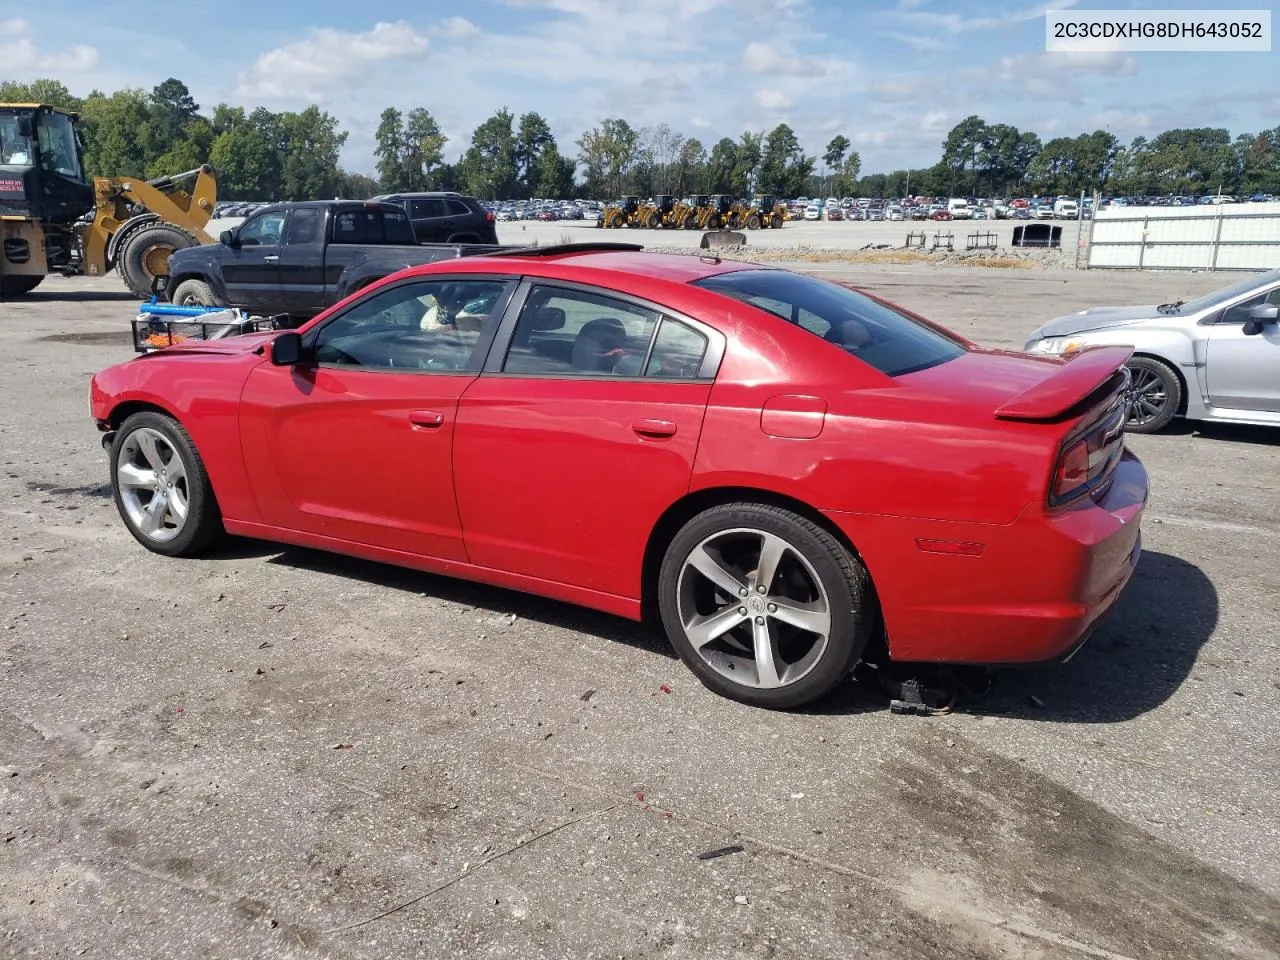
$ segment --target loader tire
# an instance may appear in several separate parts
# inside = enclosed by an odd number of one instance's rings
[[[182,282],[173,290],[170,297],[172,304],[180,306],[199,306],[214,307],[218,305],[212,289],[206,282],[196,279],[190,279]]]
[[[782,215],[778,213],[774,213],[770,218],[770,227],[773,229],[783,229],[784,219]]]
[[[696,217],[694,213],[690,212],[684,216],[680,223],[680,227],[687,230],[692,230],[697,228]]]
[[[707,218],[705,224],[706,229],[711,230],[719,230],[723,225],[720,216],[716,213],[711,213]]]
[[[761,218],[759,214],[753,213],[747,218],[746,227],[751,230],[756,230],[761,228],[762,224]]]
[[[14,275],[10,276],[0,277],[0,296],[7,298],[23,296],[36,288],[44,278],[43,275]]]
[[[619,212],[615,212],[610,218],[608,222],[609,226],[616,229],[621,228],[625,225],[626,221],[624,215]]]
[[[168,256],[176,250],[197,245],[196,239],[179,227],[164,223],[152,223],[138,228],[125,238],[117,251],[117,270],[128,288],[140,299],[148,299],[151,295],[152,282],[156,276],[168,276]]]
[[[660,217],[658,213],[654,212],[650,212],[645,218],[643,225],[645,229],[658,229],[661,225]]]

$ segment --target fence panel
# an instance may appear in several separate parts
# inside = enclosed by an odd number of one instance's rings
[[[1092,225],[1088,261],[1089,268],[1192,270],[1267,270],[1280,266],[1280,202],[1166,207],[1110,207],[1097,213]]]

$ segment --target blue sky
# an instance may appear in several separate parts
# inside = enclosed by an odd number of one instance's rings
[[[1124,142],[1174,126],[1227,126],[1235,134],[1280,124],[1280,74],[1275,53],[1045,53],[1044,9],[1194,9],[1269,8],[1266,2],[1180,2],[981,0],[385,0],[364,4],[333,0],[233,0],[166,6],[169,33],[150,26],[135,0],[66,0],[46,6],[0,0],[0,78],[58,77],[78,94],[127,86],[151,87],[172,74],[187,83],[203,108],[221,101],[290,110],[315,101],[338,117],[351,134],[343,158],[349,169],[371,171],[373,130],[383,106],[428,107],[448,134],[450,158],[465,150],[472,128],[500,107],[542,113],[568,153],[579,133],[608,116],[623,116],[638,127],[662,122],[705,143],[787,121],[814,155],[838,132],[851,137],[868,173],[933,163],[948,129],[969,114],[1034,130],[1043,138],[1107,128]],[[112,24],[140,23],[137,31]]]

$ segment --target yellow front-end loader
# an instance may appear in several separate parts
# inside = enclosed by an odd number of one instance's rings
[[[148,180],[130,177],[87,177],[84,171],[84,146],[77,115],[44,104],[0,104],[0,297],[20,296],[33,290],[49,273],[103,275],[114,267],[135,296],[149,297],[154,277],[167,275],[167,256],[177,249],[213,241],[203,230],[213,214],[217,191],[216,176],[208,165],[178,175]]]

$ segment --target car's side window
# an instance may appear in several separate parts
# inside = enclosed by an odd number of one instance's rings
[[[316,243],[322,239],[323,219],[323,210],[316,208],[294,208],[289,220],[284,236],[285,245],[306,245]]]
[[[349,210],[338,213],[335,219],[332,242],[337,244],[360,243],[365,242],[365,223],[358,211]]]
[[[482,334],[501,319],[497,313],[510,284],[507,280],[469,279],[465,280],[426,280],[397,284],[367,296],[321,327],[311,346],[312,357],[318,364],[407,372],[457,372],[476,368],[472,361]]]
[[[443,198],[419,198],[411,201],[411,216],[415,219],[422,219],[445,216],[449,212]]]
[[[1280,286],[1269,291],[1247,299],[1227,308],[1215,322],[1219,324],[1230,325],[1242,325],[1250,319],[1249,314],[1252,308],[1263,305],[1280,305]]]
[[[246,222],[241,229],[238,236],[241,246],[277,245],[280,243],[287,212],[283,211],[274,211],[261,215]]]
[[[518,374],[575,376],[641,376],[651,340],[659,319],[658,312],[615,298],[587,291],[534,286],[519,316],[502,372]]]
[[[690,379],[697,377],[708,348],[708,338],[685,323],[663,316],[645,371],[645,376],[652,377]]]

